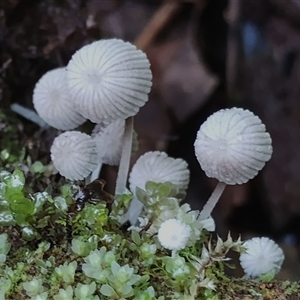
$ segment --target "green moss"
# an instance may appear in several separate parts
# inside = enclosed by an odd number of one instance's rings
[[[171,183],[147,183],[146,191],[138,190],[139,199],[146,204],[151,219],[142,218],[143,229],[128,231],[120,226],[119,221],[128,207],[132,194],[126,194],[111,204],[113,197],[99,188],[99,182],[93,183],[98,186],[85,187],[81,184],[71,184],[51,173],[51,164],[43,158],[33,159],[32,146],[23,135],[22,126],[17,119],[8,117],[0,112],[1,149],[0,162],[0,254],[0,299],[70,300],[75,299],[88,300],[127,299],[131,300],[204,299],[208,300],[247,299],[299,299],[300,283],[287,281],[281,282],[273,281],[266,283],[228,277],[225,272],[225,259],[229,250],[240,251],[241,241],[233,241],[229,235],[227,240],[211,241],[210,233],[202,229],[199,223],[195,222],[188,206],[180,206],[180,199],[175,198],[174,188]],[[174,253],[162,248],[157,240],[155,229],[158,223],[154,216],[180,208],[180,218],[192,227],[194,240],[192,244],[184,250]],[[99,191],[91,197],[78,198],[78,192],[87,188]]]

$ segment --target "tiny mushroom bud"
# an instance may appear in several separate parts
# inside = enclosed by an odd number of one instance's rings
[[[68,131],[61,134],[55,138],[53,144],[51,148],[51,158],[55,167],[61,175],[65,177],[70,180],[81,180],[87,177],[97,166],[98,162],[97,151],[97,147],[91,136],[77,131]]]
[[[284,254],[281,248],[272,240],[266,237],[259,238],[255,237],[245,242],[244,245],[246,252],[240,255],[240,261],[241,265],[247,276],[252,277],[258,277],[267,273],[271,272],[278,273],[280,269],[284,259]]]
[[[162,223],[158,231],[158,239],[161,245],[165,248],[171,250],[180,250],[184,249],[187,245],[190,237],[191,235],[191,228],[183,222],[176,219],[170,219]]]
[[[201,213],[203,219],[208,217],[218,200],[227,184],[233,185],[245,183],[256,176],[258,172],[262,169],[267,161],[271,158],[272,150],[272,142],[270,136],[261,120],[250,111],[239,108],[233,108],[229,109],[223,109],[210,116],[201,126],[199,130],[194,144],[196,156],[202,168],[208,177],[216,178],[219,182],[212,196]]]
[[[186,162],[182,159],[175,159],[169,156],[164,152],[155,151],[153,152],[147,152],[138,159],[132,169],[129,177],[130,189],[134,195],[136,191],[136,187],[143,189],[148,181],[159,182],[170,182],[178,188],[178,194],[184,194],[188,186],[190,173]],[[128,217],[131,223],[135,224],[138,217],[142,210],[143,204],[134,197],[131,202],[128,212]]]
[[[74,104],[71,96],[69,92],[65,68],[57,68],[46,73],[41,77],[34,88],[33,101],[34,106],[37,112],[42,119],[51,126],[57,129],[66,130],[73,129],[84,123],[86,119],[74,108]]]

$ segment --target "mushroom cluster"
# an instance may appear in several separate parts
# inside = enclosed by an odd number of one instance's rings
[[[36,84],[33,95],[33,104],[40,117],[49,125],[61,130],[72,130],[84,123],[87,119],[97,124],[95,127],[93,137],[81,136],[77,131],[63,133],[56,138],[51,149],[51,156],[54,165],[61,175],[71,180],[77,180],[86,178],[97,168],[97,164],[106,163],[115,165],[120,164],[116,191],[120,194],[124,191],[127,178],[132,147],[136,148],[137,140],[132,141],[133,131],[133,117],[147,101],[152,84],[152,75],[149,62],[145,54],[131,43],[116,39],[109,39],[94,42],[81,48],[74,54],[66,67],[55,69],[44,74]],[[114,151],[110,151],[111,145]]]

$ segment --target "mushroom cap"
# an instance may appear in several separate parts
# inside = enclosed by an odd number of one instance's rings
[[[165,248],[171,250],[180,250],[184,249],[187,245],[192,231],[190,226],[179,220],[175,219],[169,219],[162,223],[158,231],[158,239],[161,245]]]
[[[95,142],[92,137],[84,133],[76,131],[68,131],[61,134],[55,138],[52,146],[50,150],[51,154],[51,158],[55,167],[61,175],[65,177],[70,180],[81,180],[87,177],[96,168],[98,164],[97,147]]]
[[[136,187],[143,189],[145,188],[145,184],[149,181],[165,183],[163,182],[170,182],[178,187],[178,193],[185,193],[188,186],[190,173],[188,168],[188,164],[182,159],[175,159],[169,156],[164,152],[155,151],[153,152],[148,152],[138,158],[131,171],[129,178],[130,188],[131,192],[135,194]]]
[[[96,125],[92,132],[92,136],[97,145],[98,149],[98,154],[99,160],[105,164],[112,165],[119,165],[121,157],[123,145],[123,141],[125,128],[125,120],[119,119],[109,124],[102,122]],[[134,130],[132,141],[132,154],[136,153],[138,148],[138,144],[137,135]]]
[[[74,98],[77,107],[81,114],[95,123],[106,122],[111,122],[117,119],[124,119],[137,114],[140,108],[148,101],[148,97],[152,84],[152,74],[150,68],[150,64],[145,54],[129,42],[125,42],[119,39],[111,39],[97,41],[83,47],[74,54],[67,67],[67,73],[70,91]]]
[[[284,254],[281,248],[272,240],[266,237],[255,237],[245,242],[244,245],[246,252],[240,255],[240,262],[243,269],[246,274],[251,277],[258,277],[271,271],[277,273],[279,272],[284,259]]]
[[[230,109],[223,109],[212,114],[200,127],[194,144],[195,154],[202,168],[208,177],[215,178],[222,182],[231,185],[245,183],[256,176],[258,172],[262,169],[267,161],[271,158],[272,152],[272,141],[270,136],[261,120],[250,111],[239,108],[232,108]]]
[[[42,119],[51,126],[57,129],[64,130],[68,130],[73,129],[84,123],[87,120],[74,109],[74,103],[68,89],[68,86],[65,68],[58,68],[49,71],[42,76],[37,83],[34,89],[33,96],[33,103],[37,112]]]

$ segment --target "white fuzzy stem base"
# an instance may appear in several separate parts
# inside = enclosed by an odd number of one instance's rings
[[[226,186],[226,184],[222,182],[218,182],[218,183],[214,190],[212,194],[204,206],[201,212],[200,213],[199,220],[205,220],[211,215],[212,211],[216,205],[224,190]]]
[[[125,192],[130,163],[132,147],[133,125],[133,117],[128,117],[130,118],[126,119],[125,125],[124,140],[123,146],[120,163],[118,173],[115,192],[115,196],[120,195],[121,195]]]

